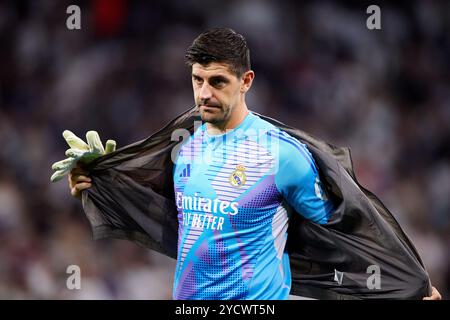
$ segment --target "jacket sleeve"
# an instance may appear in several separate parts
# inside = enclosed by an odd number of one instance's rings
[[[177,249],[178,222],[174,196],[172,151],[179,143],[172,135],[177,130],[182,130],[188,134],[193,133],[195,122],[199,118],[195,114],[195,108],[191,108],[170,122],[163,128],[146,139],[121,148],[92,162],[87,169],[92,179],[92,187],[82,193],[84,211],[91,225],[94,239],[107,238],[127,239],[176,259]]]

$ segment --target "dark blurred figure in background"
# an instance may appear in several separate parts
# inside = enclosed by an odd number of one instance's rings
[[[51,164],[61,158],[66,148],[61,132],[68,128],[81,137],[87,130],[97,130],[104,137],[114,137],[119,147],[144,138],[193,104],[189,73],[184,66],[183,52],[195,35],[213,26],[227,26],[244,33],[252,49],[253,67],[258,75],[248,99],[249,108],[300,128],[332,143],[351,147],[357,175],[361,184],[378,195],[396,217],[417,248],[429,272],[432,282],[446,299],[450,297],[450,160],[450,4],[443,1],[415,1],[399,5],[381,4],[382,30],[366,29],[366,7],[352,2],[339,5],[326,1],[311,3],[252,1],[203,2],[197,1],[78,1],[81,11],[81,30],[67,30],[66,25],[68,1],[30,1],[0,2],[0,146],[0,299],[170,299],[175,261],[127,242],[118,240],[92,241],[88,222],[78,201],[73,200],[65,185],[50,184]],[[68,265],[79,265],[82,273],[82,290],[69,290],[66,286]]]

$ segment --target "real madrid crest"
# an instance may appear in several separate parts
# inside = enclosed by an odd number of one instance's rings
[[[236,187],[240,187],[244,185],[246,181],[245,167],[241,165],[237,165],[236,168],[231,174],[229,178],[229,180],[232,186]]]

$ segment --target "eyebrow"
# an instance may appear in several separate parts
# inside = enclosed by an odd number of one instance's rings
[[[208,78],[211,80],[221,80],[228,81],[228,78],[226,76],[219,74],[217,75],[215,75]],[[193,73],[192,76],[194,78],[204,79],[202,77],[197,74]]]
[[[208,81],[221,80],[219,81],[227,82],[228,84],[229,80],[226,76],[222,75],[214,75],[210,77]],[[203,79],[199,75],[192,73],[192,77],[200,79]]]
[[[216,75],[218,76],[211,76],[209,79],[210,82],[219,80],[220,81],[225,82],[223,83],[228,83],[229,81],[230,80],[226,77],[221,75]]]

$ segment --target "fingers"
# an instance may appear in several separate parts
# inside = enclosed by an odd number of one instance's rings
[[[93,185],[91,184],[92,180],[89,176],[87,171],[82,169],[81,167],[77,166],[71,170],[68,176],[68,181],[72,196],[79,198],[81,197],[81,191],[85,189],[89,188]]]
[[[442,297],[438,290],[433,286],[432,288],[432,292],[431,296],[427,297],[424,297],[423,300],[441,300],[442,298]]]
[[[91,178],[87,176],[81,175],[74,175],[76,176],[72,176],[72,180],[76,182],[77,185],[77,183],[86,182],[90,182],[88,183],[92,182]]]
[[[55,172],[54,172],[51,177],[50,179],[52,182],[56,182],[62,179],[67,173],[67,172],[63,170],[59,170]]]
[[[441,300],[442,298],[442,297],[438,290],[433,286],[432,289],[432,293],[431,300]]]
[[[106,144],[106,149],[104,148],[97,132],[92,130],[87,132],[86,135],[87,143],[86,143],[72,132],[66,129],[63,133],[64,138],[70,147],[65,153],[68,158],[54,163],[53,162],[52,169],[56,171],[49,179],[53,182],[59,181],[65,175],[69,172],[68,179],[70,188],[74,188],[75,184],[91,182],[89,173],[81,168],[80,165],[87,165],[104,154],[114,152],[116,148],[116,142],[113,140],[108,140]]]
[[[79,192],[81,192],[83,190],[90,188],[93,185],[89,182],[81,182],[83,183],[78,183],[71,189]]]
[[[77,198],[81,198],[81,192],[86,189],[90,188],[92,185],[91,183],[87,182],[81,182],[83,183],[78,183],[73,187],[71,189],[71,195]]]
[[[91,183],[92,181],[90,177],[86,175],[80,174],[69,174],[69,182],[70,188],[72,188],[81,183]]]
[[[87,151],[83,150],[76,149],[72,148],[68,149],[67,149],[65,153],[66,156],[78,159],[82,157],[83,155],[87,153]]]
[[[93,153],[103,155],[105,152],[103,145],[100,139],[99,134],[95,131],[91,131],[93,130],[86,132],[86,139],[90,148],[90,151],[91,149]]]
[[[113,140],[107,140],[105,150],[105,154],[107,154],[115,151],[116,149],[116,142]]]
[[[69,168],[69,167],[73,165],[74,160],[71,158],[66,158],[66,159],[53,163],[52,168],[53,170],[57,171],[61,170],[65,170]]]
[[[73,148],[83,150],[89,151],[89,146],[81,139],[78,137],[72,132],[68,130],[66,130],[63,132],[63,136],[70,147]]]

